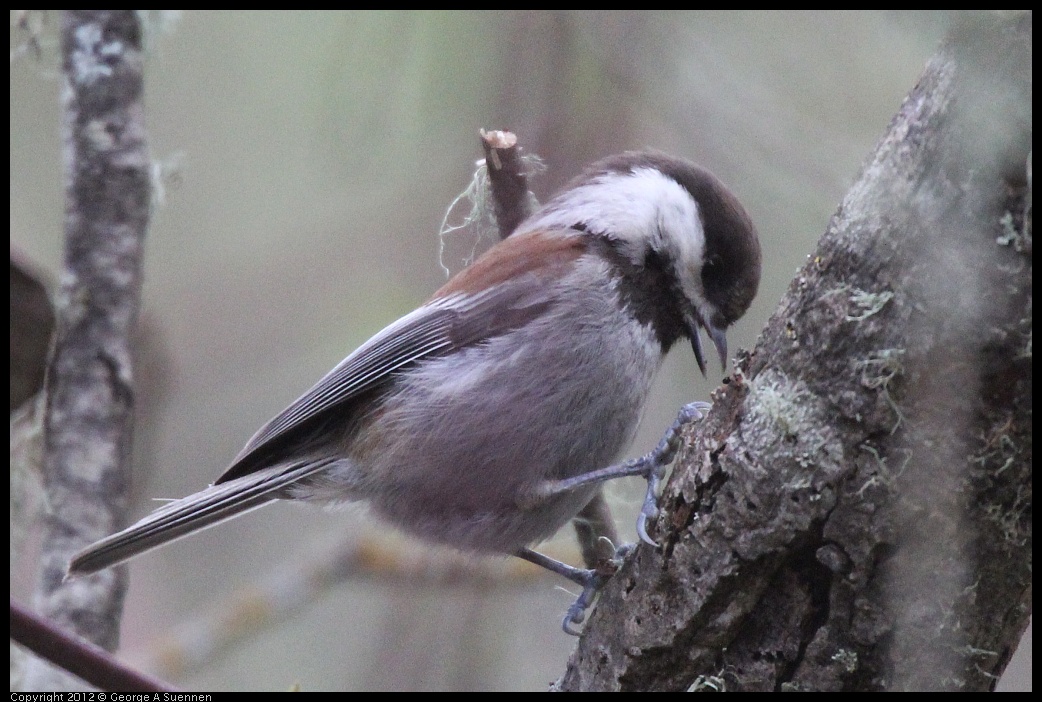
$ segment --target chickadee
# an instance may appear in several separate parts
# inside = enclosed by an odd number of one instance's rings
[[[594,572],[571,568],[527,549],[555,533],[595,497],[601,480],[653,470],[635,462],[607,469],[632,440],[655,374],[668,350],[681,338],[689,339],[703,376],[707,367],[699,330],[705,330],[726,369],[726,329],[744,314],[756,293],[760,275],[760,249],[755,227],[738,199],[711,173],[687,160],[642,150],[599,160],[474,263],[451,279],[425,304],[375,335],[257,432],[213,486],[162,507],[130,527],[90,546],[72,558],[69,575],[92,573],[277,499],[291,499],[325,503],[366,500],[383,519],[416,536],[468,551],[519,555],[590,586]],[[579,622],[589,599],[589,586],[564,622]],[[653,484],[639,526],[654,510]]]

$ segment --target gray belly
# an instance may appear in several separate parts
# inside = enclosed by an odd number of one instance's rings
[[[596,342],[603,334],[573,339],[566,355],[544,342],[536,330],[529,339],[496,339],[450,358],[434,359],[409,372],[380,411],[378,441],[361,440],[357,460],[372,479],[368,497],[376,512],[397,526],[420,537],[467,549],[509,553],[549,537],[589,501],[597,487],[582,488],[533,505],[529,495],[543,480],[566,478],[610,465],[628,445],[636,428],[654,373],[662,358],[635,328],[611,337],[620,345],[608,353]]]

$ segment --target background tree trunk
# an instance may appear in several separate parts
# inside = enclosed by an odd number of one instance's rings
[[[118,646],[127,569],[118,567],[77,581],[63,582],[70,556],[84,546],[124,525],[129,487],[133,397],[131,346],[139,307],[144,236],[151,206],[150,165],[144,130],[142,33],[135,11],[92,11],[63,11],[61,15],[63,142],[66,192],[64,269],[57,305],[57,336],[48,371],[43,463],[47,498],[41,564],[35,602],[37,610],[60,625],[111,651]],[[33,658],[25,669],[24,690],[81,690],[83,682]]]

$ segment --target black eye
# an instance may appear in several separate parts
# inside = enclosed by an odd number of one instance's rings
[[[718,283],[725,274],[725,270],[722,264],[722,259],[717,255],[710,255],[705,259],[701,272],[701,277],[704,285],[712,286]]]

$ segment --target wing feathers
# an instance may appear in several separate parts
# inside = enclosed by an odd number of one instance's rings
[[[384,329],[356,350],[291,405],[261,428],[249,441],[217,483],[224,483],[265,467],[282,458],[291,457],[292,451],[324,432],[322,422],[333,412],[347,412],[342,421],[346,425],[353,410],[346,404],[390,379],[394,374],[423,359],[435,357],[490,339],[526,324],[548,308],[560,292],[553,283],[562,279],[561,268],[571,266],[585,250],[585,244],[578,237],[563,237],[548,247],[544,241],[548,235],[537,232],[509,239],[442,287],[428,303]]]
[[[233,467],[263,445],[309,420],[327,409],[359,395],[390,375],[394,371],[416,360],[434,354],[453,345],[447,331],[454,313],[442,305],[429,305],[420,308],[387,327],[346,358],[302,396],[264,426],[252,437],[234,461]],[[226,479],[227,473],[218,482]]]

